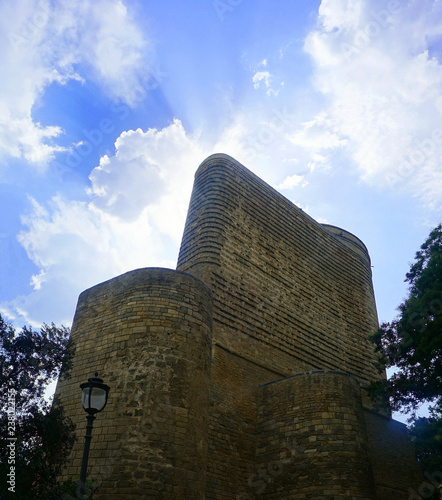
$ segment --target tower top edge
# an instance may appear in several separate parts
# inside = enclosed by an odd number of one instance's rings
[[[213,292],[207,284],[199,278],[192,275],[186,272],[174,269],[159,267],[145,267],[131,270],[117,276],[111,278],[86,289],[80,293],[80,297],[88,295],[104,288],[118,284],[129,287],[134,285],[135,280],[147,280],[149,279],[158,280],[173,279],[171,280],[183,279],[188,280],[189,284],[191,282],[205,290],[211,296],[213,296]]]
[[[195,173],[195,178],[199,171],[214,164],[221,165],[219,164],[230,165],[234,165],[239,166],[245,169],[247,168],[237,160],[231,156],[227,154],[223,153],[214,153],[202,161],[198,167]]]
[[[328,224],[321,224],[322,227],[330,234],[350,248],[352,248],[354,251],[368,260],[368,264],[371,265],[371,261],[369,253],[367,248],[363,241],[352,233],[340,227]]]
[[[240,170],[256,179],[262,185],[264,185],[278,196],[284,199],[325,231],[342,244],[364,259],[368,266],[371,266],[371,261],[368,249],[362,240],[350,232],[340,227],[329,224],[320,223],[314,219],[288,199],[273,187],[264,181],[236,159],[229,155],[224,153],[214,153],[202,161],[195,173],[195,178],[205,170],[214,166],[219,166],[232,167]]]

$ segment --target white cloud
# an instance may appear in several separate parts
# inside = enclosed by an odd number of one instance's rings
[[[112,98],[124,100],[131,106],[138,100],[142,76],[146,74],[147,41],[121,0],[85,0],[74,2],[41,0],[37,3],[31,0],[6,0],[0,4],[0,28],[3,35],[0,41],[1,58],[0,71],[3,76],[0,82],[0,151],[2,155],[24,158],[43,171],[47,162],[53,158],[54,152],[62,150],[56,143],[56,138],[64,132],[57,126],[43,126],[32,119],[33,108],[51,83],[65,84],[69,80],[93,79]]]
[[[265,87],[269,88],[270,86],[271,78],[272,78],[269,72],[267,71],[259,71],[254,74],[252,79],[254,86],[255,89],[258,89],[261,85],[261,83],[263,83]]]
[[[325,113],[320,113],[312,120],[302,124],[302,128],[287,138],[294,144],[317,150],[328,149],[332,149],[345,144],[346,140],[342,138],[337,134],[332,120],[325,115]]]
[[[45,274],[46,274],[44,270],[40,270],[39,274],[37,275],[33,275],[31,278],[31,286],[32,284],[34,290],[38,290],[40,289],[42,284],[45,280]]]
[[[302,175],[311,169],[309,164],[314,162],[317,167],[327,165],[325,156],[318,154],[307,154],[304,147],[297,144],[290,140],[293,136],[298,123],[298,115],[290,108],[283,106],[263,109],[258,107],[249,109],[243,113],[237,113],[232,117],[231,124],[224,130],[212,151],[229,154],[271,185],[280,185],[282,176]],[[306,180],[302,185],[306,185]]]
[[[56,138],[62,134],[60,127],[54,126],[48,126],[44,127],[38,123],[34,123],[31,117],[23,115],[21,117],[15,116],[7,110],[0,118],[0,151],[16,158],[22,157],[28,161],[35,164],[37,169],[41,171],[45,169],[45,163],[53,157],[53,153],[57,151],[64,151],[63,147],[51,144],[51,139]]]
[[[275,185],[276,189],[284,190],[288,190],[293,188],[299,185],[304,188],[308,183],[305,179],[303,175],[295,174],[290,176],[286,177],[282,183],[276,186]]]
[[[252,80],[255,90],[262,86],[267,89],[266,94],[270,96],[278,96],[279,93],[282,87],[284,87],[284,82],[281,81],[280,88],[276,90],[271,88],[271,84],[273,77],[269,71],[258,71],[252,76]],[[267,60],[265,58],[259,65],[259,66],[267,67]]]
[[[228,154],[244,165],[248,165],[252,159],[256,156],[256,150],[249,140],[254,138],[254,132],[250,125],[252,121],[249,116],[247,117],[244,115],[239,113],[232,119],[232,123],[227,127],[223,131],[213,150],[213,151]]]
[[[130,131],[122,133],[116,142],[116,154],[101,161],[91,174],[90,201],[69,200],[60,195],[55,196],[45,207],[32,199],[32,211],[22,219],[24,228],[19,235],[19,241],[39,270],[31,279],[34,291],[2,306],[10,318],[21,314],[28,323],[39,324],[48,317],[57,322],[70,322],[74,309],[76,296],[86,288],[127,271],[141,267],[161,266],[174,268],[191,192],[194,171],[207,154],[200,149],[197,139],[187,135],[178,120],[162,130]]]
[[[207,155],[199,144],[198,137],[188,137],[179,119],[162,130],[150,129],[145,133],[141,129],[123,132],[115,143],[116,155],[102,158],[99,165],[90,173],[91,187],[89,193],[95,197],[91,203],[94,208],[116,217],[123,222],[133,220],[140,215],[143,210],[147,208],[151,222],[156,225],[156,230],[173,238],[175,243],[179,243],[187,211],[190,193],[193,182],[193,173],[198,165]]]
[[[358,25],[361,15],[363,0],[353,0],[344,2],[340,0],[327,0],[322,2],[319,8],[319,18],[325,31],[330,32],[336,29],[345,29],[352,30]]]
[[[329,170],[331,167],[328,157],[317,153],[312,153],[312,158],[308,165],[309,170],[312,172],[319,169],[322,170]]]
[[[442,2],[435,1],[414,2],[351,0],[323,0],[320,7],[318,28],[307,36],[304,49],[310,54],[315,67],[314,82],[316,87],[327,99],[326,109],[293,135],[291,139],[317,153],[326,154],[319,149],[344,146],[366,182],[383,187],[406,189],[413,194],[421,197],[428,205],[436,207],[442,202],[442,178],[441,174],[442,138],[440,132],[442,120],[442,66],[436,56],[440,51],[432,52],[436,35],[442,28]]]

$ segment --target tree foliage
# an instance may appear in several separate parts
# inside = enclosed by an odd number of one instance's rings
[[[399,316],[390,323],[383,323],[373,339],[381,356],[381,363],[386,367],[396,367],[397,371],[387,382],[378,385],[378,390],[382,391],[389,397],[392,409],[413,412],[424,402],[431,402],[436,409],[441,408],[442,398],[442,225],[438,225],[432,232],[416,254],[415,260],[406,276],[406,280],[409,284],[409,296],[398,308]]]
[[[0,315],[0,352],[1,380],[0,393],[2,404],[0,414],[1,436],[0,472],[3,479],[0,486],[0,498],[40,499],[48,500],[60,498],[60,490],[57,478],[62,470],[75,439],[73,423],[65,416],[62,406],[56,401],[51,405],[44,397],[45,391],[50,382],[60,376],[67,376],[72,360],[74,350],[69,337],[69,330],[63,327],[43,325],[39,332],[25,326],[18,334]],[[13,466],[15,483],[13,491],[10,483],[5,483],[5,479],[10,472]]]
[[[389,380],[384,380],[373,383],[369,389],[372,396],[388,401],[393,410],[411,413],[411,433],[416,446],[417,455],[425,470],[439,470],[441,466],[442,448],[442,226],[440,223],[430,234],[417,253],[405,280],[409,285],[409,296],[398,308],[399,316],[390,323],[383,323],[378,331],[372,338],[380,355],[380,362],[385,367],[395,367],[396,371]],[[416,418],[416,410],[425,402],[429,403],[431,414],[429,418]]]
[[[422,465],[424,471],[441,471],[442,462],[442,419],[440,413],[439,416],[435,415],[430,417],[421,417],[416,419],[411,427],[411,435],[414,442],[417,456]]]

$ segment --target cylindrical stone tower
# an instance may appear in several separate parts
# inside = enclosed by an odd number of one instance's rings
[[[72,336],[76,349],[71,379],[59,381],[57,392],[68,414],[76,423],[78,439],[74,447],[67,475],[78,479],[83,449],[86,415],[81,405],[80,383],[85,382],[96,371],[111,388],[107,406],[95,421],[89,461],[89,475],[99,487],[94,499],[167,499],[204,499],[207,445],[212,326],[212,293],[204,283],[186,273],[165,269],[149,268],[132,271],[87,290],[80,295],[72,329]]]
[[[375,500],[375,488],[368,450],[368,444],[359,384],[356,378],[345,373],[326,371],[300,374],[267,384],[260,388],[257,458],[257,471],[265,470],[265,478],[256,473],[249,483],[252,488],[251,494],[267,500],[287,500],[295,498],[307,498],[313,500],[333,500],[339,498]]]

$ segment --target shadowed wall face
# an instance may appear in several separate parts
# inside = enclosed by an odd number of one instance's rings
[[[379,377],[375,369],[375,358],[368,337],[378,328],[369,257],[362,242],[353,236],[345,238],[332,227],[323,227],[233,159],[225,155],[214,155],[204,162],[197,172],[177,268],[198,277],[210,286],[214,293],[214,342],[242,356],[284,376],[299,372],[318,369],[339,370],[355,375],[364,384]]]
[[[375,487],[368,449],[368,444],[359,384],[354,377],[342,373],[330,372],[318,372],[297,375],[268,384],[259,388],[258,433],[256,471],[267,470],[268,481],[256,473],[250,483],[252,487],[250,493],[267,500],[288,500],[304,494],[304,498],[319,498],[326,500],[344,498],[376,500]]]
[[[202,282],[186,274],[166,269],[139,269],[125,274],[85,291],[80,296],[72,330],[72,337],[76,345],[76,355],[71,378],[58,384],[57,391],[67,412],[77,425],[78,440],[74,448],[67,475],[79,477],[86,415],[81,406],[79,385],[96,371],[111,388],[108,404],[95,421],[91,448],[89,474],[100,487],[97,498],[204,498],[206,466],[212,323],[212,293]]]

